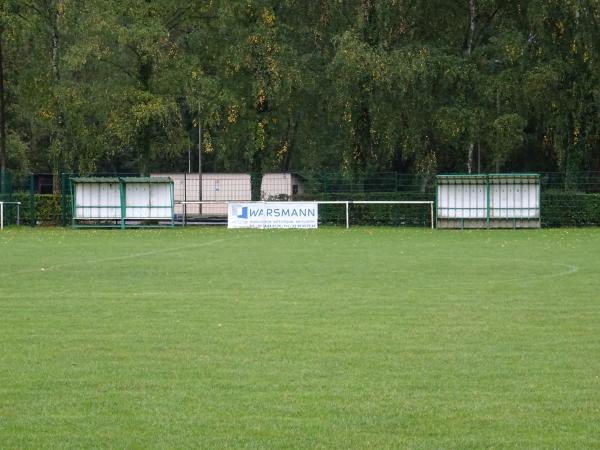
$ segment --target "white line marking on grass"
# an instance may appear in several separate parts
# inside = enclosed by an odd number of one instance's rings
[[[451,282],[453,285],[464,286],[483,285],[499,283],[507,283],[526,282],[549,278],[555,278],[567,276],[575,273],[579,271],[579,267],[574,265],[559,263],[545,263],[555,266],[561,266],[566,268],[566,270],[554,273],[535,275],[521,277],[498,279],[489,279],[474,281],[455,281],[445,280],[445,282]],[[417,286],[413,287],[407,286],[408,289],[424,290],[439,289],[448,289],[448,286],[431,286],[425,287]],[[543,261],[533,260],[515,259],[512,261],[519,261],[528,263],[543,264]]]
[[[83,261],[77,261],[52,265],[38,269],[27,269],[9,272],[0,273],[0,277],[29,273],[45,272],[52,271],[63,268],[83,264],[90,264],[113,261],[132,259],[141,257],[194,249],[232,240],[239,239],[239,236],[234,238],[224,238],[202,243],[176,247],[172,247],[164,249],[129,254],[125,255],[87,260]]]
[[[558,277],[569,275],[575,273],[579,271],[579,267],[578,267],[574,265],[558,263],[552,263],[555,265],[565,267],[567,268],[567,270],[554,274],[540,275],[536,278]]]
[[[207,246],[226,241],[232,239],[220,239],[211,241],[194,245],[189,245],[164,249],[160,250],[143,252],[119,256],[95,259],[84,261],[84,263],[91,264],[101,262],[116,261],[136,258],[144,256],[152,256],[158,254],[167,253]]]
[[[508,282],[533,281],[544,278],[551,278],[562,277],[570,275],[579,271],[579,268],[576,266],[567,264],[559,263],[549,263],[553,265],[565,267],[568,269],[563,271],[555,273],[535,275],[506,279],[494,280],[490,280],[490,282],[499,282],[497,283]],[[533,261],[536,263],[540,263],[540,261]]]

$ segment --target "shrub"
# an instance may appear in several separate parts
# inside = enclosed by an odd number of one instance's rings
[[[596,226],[600,225],[600,194],[595,194],[565,191],[548,191],[541,194],[541,211],[542,225],[546,227],[590,226]]]
[[[395,205],[373,204],[350,205],[350,219],[351,225],[375,225],[398,226],[429,226],[431,222],[429,206],[425,205]],[[313,200],[348,201],[361,201],[365,200],[378,201],[433,201],[435,198],[434,194],[414,192],[372,192],[368,193],[352,192],[343,193],[338,192],[315,196],[305,194],[292,196],[294,201]],[[324,204],[319,206],[319,214],[321,223],[328,224],[345,224],[345,209],[343,205],[330,205]]]
[[[61,198],[61,194],[36,194],[32,197],[29,193],[14,193],[11,200],[21,202],[21,215],[20,219],[22,224],[60,225],[62,217]]]

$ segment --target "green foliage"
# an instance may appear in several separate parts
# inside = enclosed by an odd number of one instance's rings
[[[504,114],[497,117],[491,124],[489,133],[492,140],[490,145],[494,152],[494,157],[496,162],[504,162],[512,150],[517,149],[523,144],[525,138],[524,133],[524,129],[526,125],[526,120],[518,114]]]
[[[44,225],[62,225],[62,217],[61,194],[34,194],[33,199],[30,193],[16,193],[11,196],[11,201],[16,201],[21,202],[20,215],[20,220],[22,224],[27,225],[35,224]]]
[[[7,150],[10,168],[38,171],[181,171],[187,167],[187,150],[198,145],[198,125],[202,126],[203,163],[211,171],[263,172],[296,170],[335,171],[350,174],[396,171],[427,175],[438,172],[466,171],[475,167],[473,149],[478,148],[482,171],[558,170],[567,171],[600,170],[600,76],[597,70],[600,4],[581,0],[565,2],[482,0],[476,2],[325,0],[307,2],[266,0],[193,2],[181,0],[136,1],[6,0],[0,8],[4,55],[8,139]],[[473,17],[468,4],[476,7]]]
[[[350,226],[376,226],[409,227],[413,226],[422,227],[431,227],[431,212],[429,204],[410,205],[406,204],[401,205],[363,204],[349,205]],[[346,221],[344,205],[330,205],[324,204],[319,206],[319,214],[321,225],[332,225],[345,226]],[[364,196],[357,195],[354,200],[357,200]],[[411,200],[416,199],[411,196]]]
[[[564,191],[548,191],[541,194],[541,203],[542,225],[549,227],[597,226],[600,226],[600,194],[594,194]]]
[[[35,194],[36,216],[37,221],[45,225],[61,225],[61,196],[58,194]]]

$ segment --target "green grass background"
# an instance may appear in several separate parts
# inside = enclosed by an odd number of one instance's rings
[[[0,234],[0,448],[297,448],[301,449],[470,448],[600,448],[600,229],[573,229],[506,231],[442,231],[376,228],[265,231],[213,229],[135,230],[129,231],[9,228]]]

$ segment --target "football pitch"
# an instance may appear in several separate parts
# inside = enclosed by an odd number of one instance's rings
[[[600,448],[600,229],[576,229],[447,231],[366,228],[268,231],[201,228],[126,231],[10,228],[0,234],[0,448],[71,448],[360,449]]]

